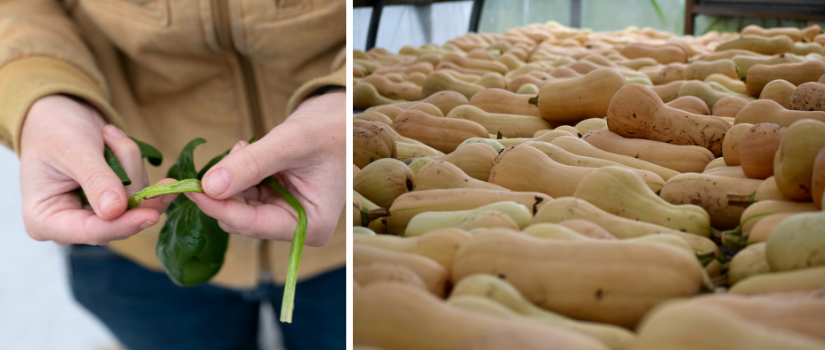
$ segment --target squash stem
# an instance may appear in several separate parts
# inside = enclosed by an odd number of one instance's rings
[[[298,269],[306,235],[307,225],[307,218],[306,213],[302,206],[293,195],[274,178],[268,176],[263,182],[274,190],[287,201],[290,206],[298,213],[298,220],[294,234],[290,250],[288,268],[280,317],[280,322],[291,323],[294,306],[295,292],[297,280]]]
[[[154,185],[154,186],[147,187],[140,191],[133,194],[128,201],[128,208],[131,209],[140,205],[142,199],[149,199],[163,195],[184,193],[185,192],[196,192],[203,193],[200,180],[194,179],[186,179],[170,183]]]
[[[536,96],[529,99],[528,102],[533,105],[536,105],[537,107],[538,95],[536,95]]]

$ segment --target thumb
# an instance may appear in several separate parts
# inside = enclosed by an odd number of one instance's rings
[[[105,161],[102,150],[97,151],[98,147],[90,147],[90,151],[79,155],[67,165],[68,171],[83,190],[90,204],[97,216],[104,220],[112,220],[123,214],[127,208],[127,198],[123,184],[119,178]]]
[[[206,173],[202,182],[204,191],[209,197],[220,200],[229,198],[259,184],[263,179],[285,169],[290,169],[302,153],[283,139],[277,141],[270,137],[265,137],[259,141],[244,147],[234,147],[233,151]]]

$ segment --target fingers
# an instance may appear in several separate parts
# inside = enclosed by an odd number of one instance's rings
[[[218,220],[224,230],[231,233],[260,239],[291,240],[297,221],[297,215],[288,208],[272,205],[252,206],[234,199],[220,200],[215,200],[204,194],[198,193],[185,193],[205,214]]]
[[[147,176],[138,145],[122,131],[113,125],[107,125],[103,130],[103,138],[106,145],[111,149],[131,180],[131,185],[126,186],[126,194],[131,194],[139,191],[148,185]]]
[[[84,191],[91,207],[102,220],[111,220],[123,214],[127,207],[127,196],[122,182],[106,162],[103,155],[103,150],[90,147],[78,148],[72,161],[65,164],[67,171],[74,181],[78,183]]]
[[[160,214],[164,213],[172,202],[177,198],[178,194],[170,194],[148,199],[144,198],[138,208],[147,208],[155,210]],[[159,181],[155,184],[164,184],[178,181],[175,179],[167,178]]]
[[[234,196],[258,184],[265,178],[282,170],[292,168],[297,161],[305,156],[306,150],[300,147],[307,142],[298,140],[308,139],[307,132],[298,127],[287,125],[287,122],[277,127],[265,137],[257,142],[241,148],[228,155],[220,162],[207,172],[203,179],[204,193],[215,199],[226,199]]]

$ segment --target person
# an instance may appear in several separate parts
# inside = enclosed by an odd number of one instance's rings
[[[275,175],[306,209],[309,224],[300,268],[293,323],[281,326],[286,349],[343,349],[345,345],[345,190],[346,143],[345,63],[346,1],[274,0],[88,0],[0,0],[0,143],[15,150],[20,158],[23,219],[30,238],[69,246],[71,287],[76,300],[99,318],[128,349],[256,349],[260,303],[270,300],[279,311],[296,213],[272,191],[258,186],[263,178]],[[144,201],[140,207],[127,210],[127,196],[149,185],[174,181],[164,176],[186,144],[198,136],[208,141],[194,151],[198,169],[214,156],[231,148],[232,152],[203,176],[203,193],[186,193],[206,215],[216,218],[230,236],[224,266],[208,284],[187,288],[177,287],[164,273],[154,251],[165,212],[175,194]],[[146,166],[132,137],[157,147],[165,157],[161,167]],[[104,159],[104,145],[112,150],[133,183],[125,188]],[[90,204],[84,208],[77,192],[82,188]],[[252,144],[242,140],[259,139]]]

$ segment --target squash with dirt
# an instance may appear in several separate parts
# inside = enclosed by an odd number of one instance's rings
[[[583,136],[581,139],[602,150],[631,157],[642,160],[683,173],[688,172],[702,172],[709,162],[715,159],[713,153],[703,147],[687,145],[678,145],[642,139],[625,138],[609,130],[597,130]]]
[[[728,201],[728,193],[749,194],[755,192],[762,180],[742,179],[690,173],[688,174],[681,174],[670,179],[666,182],[659,195],[663,199],[671,204],[692,204],[700,206],[707,212],[711,219],[711,226],[718,229],[730,229],[738,226],[741,215],[748,203],[737,203]]]
[[[386,158],[393,158],[397,157],[396,143],[393,139],[392,134],[388,131],[389,127],[383,124],[364,120],[353,120],[353,164],[362,169],[372,162],[379,159]]]
[[[812,179],[814,160],[821,149],[825,148],[825,123],[814,120],[802,120],[792,124],[785,132],[774,159],[774,176],[779,189],[787,197],[796,201],[812,201]]]
[[[722,151],[722,142],[727,131],[732,126],[727,122],[715,117],[697,115],[682,111],[666,106],[658,96],[649,88],[639,85],[627,85],[618,91],[611,101],[607,114],[607,122],[609,130],[625,137],[636,138],[642,138],[681,145],[697,145],[708,149],[716,156],[720,156]]]
[[[575,191],[574,196],[589,202],[609,213],[635,220],[647,222],[666,227],[679,231],[688,232],[706,237],[711,233],[710,217],[704,209],[698,206],[690,204],[682,205],[674,205],[657,196],[638,175],[624,168],[614,167],[600,168],[581,179]]]
[[[541,118],[533,116],[526,116],[511,114],[489,113],[477,107],[469,105],[455,107],[446,117],[473,121],[485,127],[488,133],[493,134],[501,132],[504,137],[530,137],[538,130],[547,129],[551,128],[550,124],[545,120]]]
[[[485,137],[488,135],[486,129],[478,123],[472,121],[460,119],[434,117],[422,112],[413,110],[408,110],[398,116],[393,123],[392,127],[401,135],[412,138],[421,142],[442,152],[449,153],[455,150],[458,145],[465,140],[472,137]]]
[[[809,82],[798,86],[788,99],[787,108],[792,110],[811,111],[825,111],[825,85],[817,82]]]
[[[402,194],[412,191],[415,186],[415,176],[410,168],[405,164],[398,160],[390,158],[384,158],[371,163],[362,169],[353,179],[353,189],[371,201],[380,206],[385,208],[390,207],[395,199]]]
[[[538,108],[540,116],[552,123],[571,123],[590,118],[601,118],[605,116],[612,97],[625,83],[625,78],[617,70],[610,68],[599,68],[582,77],[548,82],[542,86],[539,94],[534,102]]]

